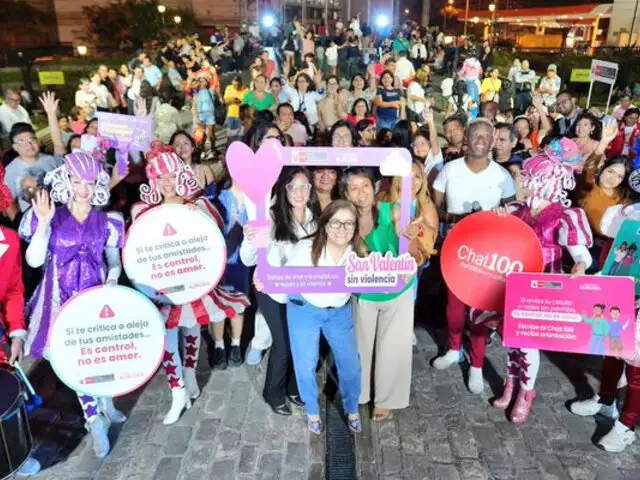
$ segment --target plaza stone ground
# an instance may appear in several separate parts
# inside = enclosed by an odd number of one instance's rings
[[[488,403],[494,391],[499,392],[505,354],[497,341],[488,348],[489,357],[485,370],[487,385],[483,396],[469,394],[462,381],[467,369],[454,367],[448,371],[436,371],[428,363],[437,353],[436,343],[426,330],[418,328],[419,346],[414,349],[413,380],[410,408],[394,412],[393,420],[380,424],[366,423],[356,442],[358,479],[437,480],[460,479],[539,479],[608,480],[640,478],[640,450],[636,443],[621,454],[610,454],[596,448],[592,441],[608,427],[592,418],[580,418],[567,411],[566,402],[578,395],[588,395],[598,384],[600,360],[586,356],[553,354],[543,355],[532,419],[525,425],[518,427],[507,422],[503,412],[491,408]],[[54,383],[43,367],[37,368],[33,376],[48,404],[34,416],[34,429],[41,443],[36,454],[47,464],[55,463],[36,478],[50,480],[77,480],[314,479],[324,479],[325,437],[309,436],[302,410],[296,409],[292,417],[286,418],[272,414],[260,395],[265,375],[266,361],[257,367],[246,366],[210,374],[203,355],[200,367],[201,396],[174,426],[163,426],[162,419],[169,407],[170,397],[162,374],[158,374],[140,393],[117,401],[130,418],[118,432],[111,456],[102,461],[95,458],[88,437],[82,438],[82,421],[71,393]],[[446,335],[443,329],[430,331],[436,337]]]

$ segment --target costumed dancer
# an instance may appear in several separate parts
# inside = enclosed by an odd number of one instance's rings
[[[635,354],[629,358],[606,356],[602,364],[601,382],[599,392],[591,398],[570,404],[570,411],[576,415],[585,416],[592,416],[599,414],[614,420],[613,426],[609,432],[598,440],[597,445],[604,450],[617,453],[621,452],[636,439],[634,427],[640,415],[640,322],[636,322],[636,335]],[[628,206],[618,205],[608,208],[601,219],[600,228],[601,232],[608,237],[615,238],[624,220],[628,219],[635,221],[640,220],[640,204],[636,203]],[[626,373],[627,390],[619,412],[616,402],[621,380]],[[636,316],[639,308],[639,300],[636,298]]]
[[[44,181],[51,189],[50,197],[45,191],[39,191],[32,201],[33,208],[26,212],[21,222],[19,232],[21,237],[30,242],[25,254],[28,265],[34,268],[44,266],[43,276],[27,306],[30,321],[26,344],[26,352],[33,358],[47,357],[45,348],[51,323],[63,304],[75,295],[86,289],[105,284],[116,284],[121,273],[121,267],[119,250],[122,246],[124,235],[124,221],[120,213],[101,211],[99,207],[106,205],[109,199],[109,177],[102,167],[104,158],[100,152],[76,152],[66,156],[63,165],[47,174]],[[80,404],[93,440],[94,451],[98,457],[103,458],[108,454],[110,447],[108,436],[108,421],[122,424],[126,419],[125,415],[115,409],[112,398],[98,398],[78,393]],[[54,202],[62,205],[57,208]]]
[[[0,363],[8,363],[12,365],[17,361],[23,361],[23,344],[27,333],[24,320],[24,288],[22,280],[22,258],[20,246],[20,240],[16,232],[0,225]],[[0,163],[0,214],[9,210],[14,204],[10,190],[4,183],[5,168]],[[30,456],[16,473],[24,477],[39,473],[41,467],[40,463]],[[10,345],[10,353],[8,359],[3,346],[8,336]]]
[[[242,314],[249,304],[248,298],[240,293],[218,287],[197,300],[185,305],[166,305],[161,307],[161,313],[165,319],[167,331],[167,344],[163,360],[163,364],[172,396],[172,406],[162,422],[167,425],[175,423],[179,418],[183,410],[191,407],[191,400],[197,398],[200,392],[196,377],[196,369],[201,336],[200,327],[216,322],[223,322],[228,318],[232,319]],[[220,229],[224,229],[222,217],[213,205],[204,197],[192,198],[200,189],[196,178],[191,168],[182,161],[172,148],[156,140],[151,146],[151,150],[147,155],[146,175],[150,183],[141,185],[140,189],[142,201],[132,206],[132,217],[134,221],[141,214],[161,204],[193,205],[214,219]],[[178,347],[178,328],[182,331],[184,340],[182,361]]]
[[[586,215],[582,209],[570,208],[571,203],[567,196],[576,185],[573,168],[569,162],[574,159],[577,148],[573,141],[565,138],[559,140],[553,140],[545,149],[543,153],[527,161],[521,173],[521,183],[525,196],[524,202],[512,202],[507,207],[495,210],[501,215],[512,214],[524,221],[534,230],[542,245],[545,273],[563,273],[562,264],[563,252],[567,250],[574,262],[571,274],[576,275],[583,275],[592,262],[588,249],[593,245],[592,233]],[[528,418],[535,395],[534,387],[540,363],[539,349],[528,349],[508,348],[507,376],[502,396],[491,402],[495,408],[506,410],[515,396],[515,402],[509,417],[513,423],[522,424]],[[490,322],[495,317],[489,313],[472,310],[470,315],[475,323]]]

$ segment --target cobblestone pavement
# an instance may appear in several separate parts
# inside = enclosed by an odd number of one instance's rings
[[[306,428],[306,419],[301,409],[296,409],[293,416],[288,418],[273,415],[260,396],[264,379],[266,360],[258,367],[245,366],[209,375],[208,366],[203,358],[200,383],[203,387],[201,396],[176,424],[169,426],[162,425],[162,419],[170,404],[170,398],[163,374],[158,374],[138,397],[128,414],[129,418],[122,428],[111,453],[103,462],[95,458],[88,436],[82,439],[70,456],[42,472],[37,478],[49,480],[172,480],[229,479],[248,480],[287,479],[324,479],[324,437],[310,438]],[[124,410],[131,399],[115,402]],[[76,420],[76,435],[79,430]]]
[[[589,384],[596,388],[600,363],[584,356],[543,355],[533,415],[526,425],[517,427],[507,422],[504,413],[490,407],[487,400],[500,391],[504,353],[497,341],[488,348],[489,360],[485,369],[486,389],[481,397],[468,393],[463,382],[463,368],[453,367],[447,371],[437,371],[428,365],[437,352],[436,343],[425,329],[418,329],[419,346],[415,349],[411,406],[405,410],[394,412],[392,420],[378,425],[365,422],[364,431],[356,440],[359,479],[432,480],[465,479],[533,479],[610,480],[639,478],[640,450],[635,444],[622,454],[608,454],[595,447],[592,439],[606,431],[607,425],[598,425],[594,419],[577,417],[568,412],[565,403],[573,398],[590,394]],[[68,456],[36,477],[48,480],[147,480],[206,479],[216,480],[291,479],[324,479],[325,437],[311,437],[307,434],[304,414],[298,409],[289,419],[273,415],[260,397],[266,362],[257,367],[244,366],[209,375],[208,367],[203,360],[199,380],[203,387],[201,396],[174,426],[163,426],[161,420],[171,401],[162,375],[157,375],[137,398],[128,397],[117,403],[130,413],[109,457],[103,461],[96,459],[86,436],[75,448],[66,447]],[[69,430],[79,439],[82,434],[77,415],[74,424],[67,413],[65,425],[72,425],[54,436],[59,439]]]
[[[640,450],[637,443],[621,454],[611,454],[598,449],[593,441],[608,431],[608,425],[592,418],[581,418],[569,412],[566,405],[568,400],[590,396],[598,384],[600,361],[581,355],[543,354],[532,417],[525,425],[516,426],[508,422],[504,413],[491,407],[488,399],[501,393],[505,354],[498,340],[488,347],[488,360],[485,366],[486,391],[479,396],[469,393],[463,381],[464,368],[454,367],[446,371],[438,371],[429,366],[429,361],[436,356],[438,348],[426,330],[418,330],[419,346],[414,353],[411,407],[395,412],[392,421],[373,425],[357,442],[359,478],[404,479],[418,480],[499,479],[528,480],[538,479],[561,480],[636,480],[640,478]]]

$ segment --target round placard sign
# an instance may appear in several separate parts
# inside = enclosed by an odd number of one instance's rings
[[[127,234],[122,252],[124,269],[128,277],[135,287],[153,300],[164,304],[183,305],[199,299],[210,291],[217,285],[225,270],[227,258],[225,240],[214,220],[198,208],[182,205],[162,205],[145,212],[134,221]]]
[[[480,310],[504,311],[505,285],[507,274],[514,272],[541,273],[544,266],[542,247],[534,231],[523,221],[512,215],[501,217],[492,212],[479,212],[469,216],[458,222],[448,234],[443,244],[441,255],[441,268],[447,286],[455,296],[465,304]]]
[[[121,286],[99,286],[84,291],[73,297],[62,306],[50,327],[47,349],[47,356],[59,378],[73,390],[92,396],[122,396],[143,386],[154,374],[163,359],[166,333],[163,319],[157,307],[147,298],[136,290]]]

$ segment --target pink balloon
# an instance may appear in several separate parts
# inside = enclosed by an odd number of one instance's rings
[[[232,178],[243,192],[257,205],[261,205],[277,180],[284,165],[284,159],[283,148],[279,141],[271,138],[262,144],[256,154],[244,143],[237,141],[230,145],[226,154],[226,164]]]

